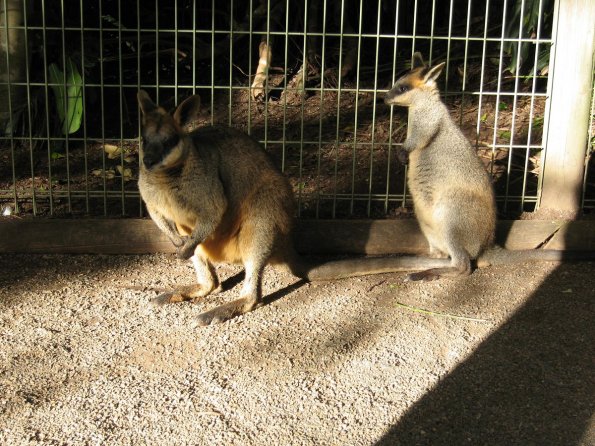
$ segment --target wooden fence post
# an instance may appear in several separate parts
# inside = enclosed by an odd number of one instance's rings
[[[595,0],[556,0],[553,27],[553,42],[550,59],[550,77],[548,87],[548,100],[546,105],[544,142],[545,146],[541,195],[539,207],[577,214],[580,208],[583,176],[584,172],[589,122],[593,60],[595,45]]]

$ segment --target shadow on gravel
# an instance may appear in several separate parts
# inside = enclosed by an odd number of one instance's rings
[[[20,303],[15,300],[14,296],[24,289],[33,293],[41,293],[47,290],[61,289],[68,284],[69,278],[82,276],[90,280],[95,280],[102,277],[107,271],[120,271],[125,272],[133,270],[137,266],[138,257],[133,255],[127,256],[97,255],[82,255],[76,254],[70,255],[69,260],[65,260],[65,256],[60,254],[53,255],[35,254],[0,254],[0,305],[16,305]]]
[[[555,445],[592,444],[594,431],[589,432],[589,423],[595,409],[595,350],[593,342],[595,335],[593,286],[591,281],[578,283],[569,280],[568,266],[562,265],[553,272],[523,306],[499,329],[483,342],[469,358],[410,408],[406,414],[377,442],[375,446],[402,445],[452,445],[473,444],[492,445],[515,444]]]

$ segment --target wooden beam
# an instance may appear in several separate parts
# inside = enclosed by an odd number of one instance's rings
[[[576,214],[580,209],[581,204],[580,199],[587,151],[592,79],[593,55],[595,51],[595,2],[591,0],[565,0],[556,2],[554,15],[553,44],[551,48],[548,88],[544,126],[545,131],[544,138],[545,149],[543,163],[542,190],[539,206],[545,209],[552,209]]]
[[[54,219],[0,219],[0,253],[18,252],[25,253],[74,253],[135,254],[174,251],[173,246],[150,219],[86,219],[76,220]],[[324,254],[335,253],[368,254],[372,255],[403,253],[418,254],[427,252],[427,243],[415,220],[299,220],[295,232],[296,247],[301,253]],[[547,248],[575,250],[595,250],[595,221],[562,222],[531,220],[499,221],[497,232],[497,242],[509,249],[532,249],[547,243]]]

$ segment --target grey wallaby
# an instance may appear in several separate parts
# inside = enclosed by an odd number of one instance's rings
[[[259,143],[243,132],[229,128],[204,127],[188,132],[182,128],[198,116],[200,101],[198,96],[191,96],[179,105],[172,116],[152,101],[147,93],[141,90],[137,95],[142,114],[142,143],[140,155],[142,161],[139,177],[139,189],[151,217],[177,248],[178,257],[192,260],[197,276],[197,284],[177,288],[162,299],[171,302],[198,299],[220,290],[220,284],[211,262],[242,263],[245,269],[245,278],[240,298],[199,315],[199,322],[205,326],[213,322],[221,322],[250,311],[262,305],[261,277],[266,264],[283,265],[295,275],[308,280],[330,280],[361,275],[400,271],[448,265],[448,261],[413,257],[387,257],[338,260],[316,265],[307,262],[294,251],[292,236],[294,201],[291,186],[286,178],[274,165]]]
[[[414,53],[412,70],[400,77],[385,97],[385,104],[409,107],[409,124],[408,135],[397,155],[400,161],[409,165],[407,177],[417,219],[423,233],[428,241],[432,258],[451,258],[450,266],[433,268],[407,275],[409,280],[432,280],[444,276],[468,275],[472,271],[471,260],[476,259],[479,266],[490,264],[506,264],[531,260],[554,261],[592,258],[594,253],[570,253],[552,250],[505,250],[494,245],[496,221],[496,204],[490,177],[478,155],[451,117],[440,97],[436,82],[444,67],[444,62],[430,68],[425,64],[420,53]]]

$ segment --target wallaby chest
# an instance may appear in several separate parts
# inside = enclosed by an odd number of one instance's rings
[[[199,185],[190,181],[183,167],[179,173],[172,172],[155,174],[147,172],[141,173],[139,181],[139,189],[143,198],[147,205],[155,209],[165,217],[170,220],[185,226],[194,227],[199,216],[199,210],[197,205],[193,203],[194,199],[197,194],[201,192]]]

